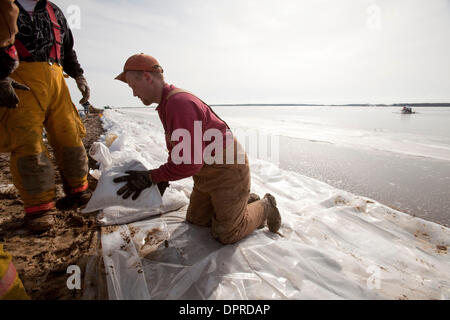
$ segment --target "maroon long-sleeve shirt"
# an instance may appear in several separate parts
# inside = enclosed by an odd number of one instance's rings
[[[165,84],[160,103],[156,109],[157,110],[165,131],[166,143],[169,155],[167,162],[156,169],[150,171],[153,182],[170,181],[178,180],[195,175],[204,165],[203,153],[205,148],[214,141],[204,141],[204,133],[210,129],[218,129],[222,134],[223,142],[223,146],[227,145],[232,138],[232,135],[224,121],[218,118],[210,108],[210,107],[193,95],[185,92],[175,94],[167,99],[169,92],[177,88],[172,85]],[[191,139],[190,143],[192,152],[182,159],[188,159],[191,160],[176,164],[172,158],[172,151],[185,137],[171,140],[172,134],[177,129],[184,129],[189,132]],[[182,146],[178,146],[176,150],[180,150]],[[183,156],[183,152],[177,154]],[[197,149],[195,146],[197,140]]]

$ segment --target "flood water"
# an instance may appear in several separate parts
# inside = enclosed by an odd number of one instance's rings
[[[311,177],[352,193],[370,198],[399,210],[424,219],[450,226],[450,108],[440,107],[428,107],[414,108],[417,114],[404,115],[400,113],[400,107],[353,107],[279,106],[223,106],[212,108],[229,124],[234,132],[246,133],[261,132],[267,137],[277,137],[275,147],[278,151],[277,163],[282,169],[289,170]],[[160,121],[154,109],[135,109],[134,113],[160,126]]]
[[[234,128],[255,128],[279,136],[279,162],[280,168],[312,177],[344,190],[373,199],[399,210],[421,218],[450,226],[450,108],[437,108],[431,107],[413,108],[418,113],[409,115],[400,114],[399,107],[270,107],[216,107],[217,112]]]

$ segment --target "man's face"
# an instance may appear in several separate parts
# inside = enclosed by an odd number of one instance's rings
[[[143,104],[147,106],[155,102],[154,97],[154,91],[153,80],[148,73],[144,73],[141,77],[134,74],[128,72],[125,77],[127,82],[129,86],[133,91],[133,95],[141,100]]]

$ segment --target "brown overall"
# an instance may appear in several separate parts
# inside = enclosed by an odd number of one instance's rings
[[[214,163],[210,165],[204,164],[201,170],[193,176],[194,183],[186,218],[191,223],[202,226],[210,226],[213,237],[224,244],[234,243],[244,238],[260,226],[265,221],[264,205],[262,200],[247,204],[249,198],[251,181],[249,164],[245,150],[236,139],[223,151],[223,164]],[[174,92],[170,92],[167,99],[177,93],[184,92],[189,92],[179,89]],[[234,161],[227,160],[227,153],[229,158]]]

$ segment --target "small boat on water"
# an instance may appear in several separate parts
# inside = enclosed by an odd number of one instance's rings
[[[401,113],[404,114],[412,114],[416,112],[413,112],[411,107],[404,106],[401,110]]]

